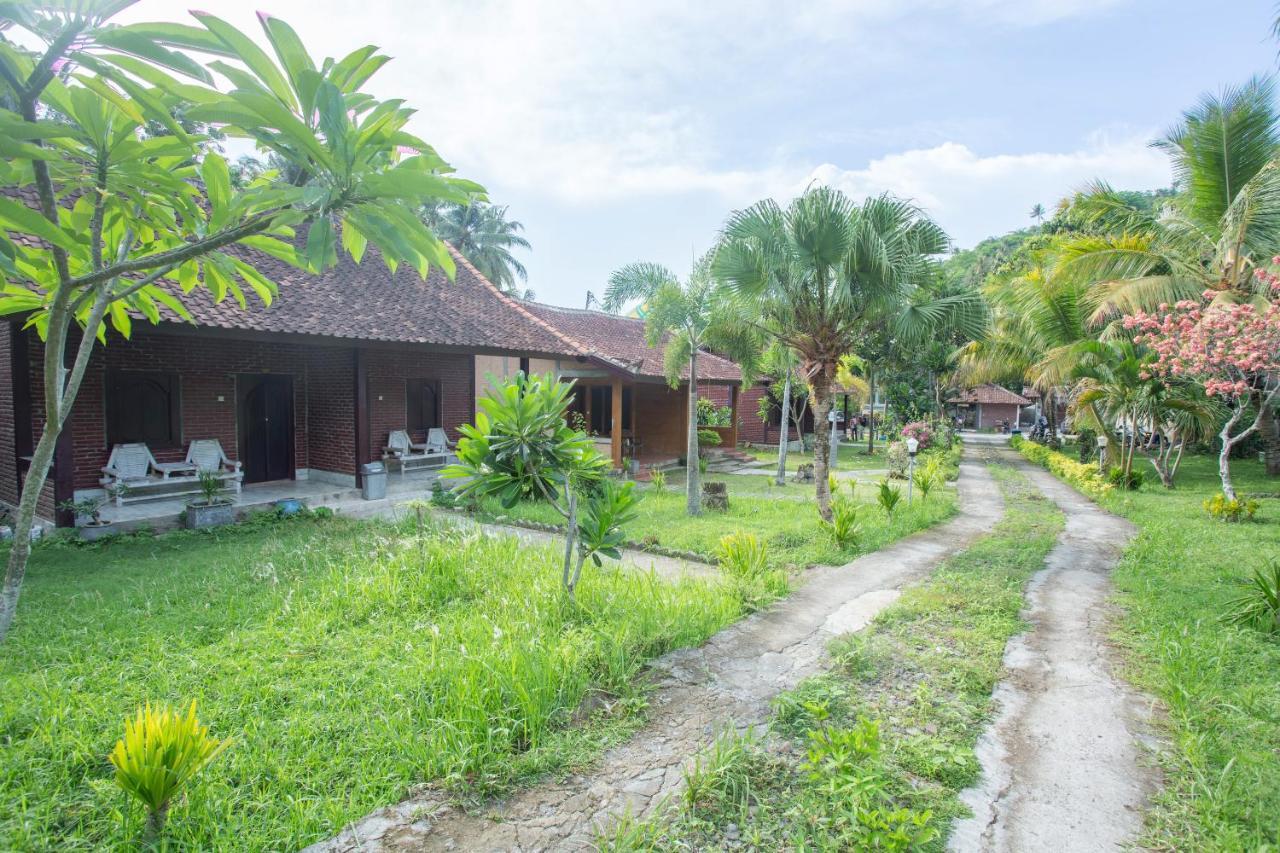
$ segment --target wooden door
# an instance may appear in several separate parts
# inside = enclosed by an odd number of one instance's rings
[[[238,380],[239,396],[239,448],[246,483],[291,479],[294,475],[294,440],[293,385],[292,377],[279,375],[241,375]]]

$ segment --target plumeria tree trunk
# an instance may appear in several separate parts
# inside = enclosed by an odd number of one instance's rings
[[[820,366],[811,373],[810,386],[813,399],[815,437],[814,446],[816,493],[819,513],[824,520],[831,521],[831,497],[828,476],[830,469],[830,451],[829,432],[831,428],[828,418],[831,408],[831,377],[824,367]]]
[[[785,374],[782,398],[782,404],[780,421],[782,433],[779,440],[778,461],[775,483],[780,486],[785,485],[787,456],[789,447],[789,438],[791,426],[791,415],[790,417],[792,372],[789,368]]]
[[[697,403],[698,399],[697,376],[697,347],[692,350],[689,362],[687,439],[687,471],[686,484],[687,514],[693,516],[701,514],[700,477]]]

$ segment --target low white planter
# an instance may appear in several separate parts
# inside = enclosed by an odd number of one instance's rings
[[[80,537],[87,541],[94,541],[119,532],[117,526],[112,523],[103,523],[99,524],[88,524],[82,525],[77,528]]]
[[[202,529],[233,524],[235,520],[234,513],[234,505],[228,501],[211,504],[197,503],[188,504],[186,510],[186,528],[191,529]]]

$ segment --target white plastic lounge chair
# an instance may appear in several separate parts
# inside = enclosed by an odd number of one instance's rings
[[[453,444],[448,438],[446,432],[441,428],[433,428],[429,429],[426,443],[424,447],[425,451],[428,455],[447,455]]]
[[[241,462],[230,460],[226,455],[218,439],[201,439],[190,442],[186,459],[186,463],[192,467],[196,474],[209,472],[219,474],[235,493],[240,493],[243,475]]]
[[[114,446],[107,465],[102,468],[103,476],[98,482],[107,489],[126,487],[116,491],[115,498],[117,506],[122,506],[128,500],[140,500],[150,496],[167,496],[175,493],[168,488],[172,483],[195,481],[195,469],[189,462],[158,463],[145,443],[127,443]],[[156,492],[158,487],[163,487],[163,495],[147,494]]]
[[[404,430],[395,430],[390,432],[387,444],[384,448],[384,459],[389,463],[393,461],[398,462],[402,477],[410,467],[421,467],[430,463],[430,458],[426,452],[427,444],[413,442],[408,432]]]

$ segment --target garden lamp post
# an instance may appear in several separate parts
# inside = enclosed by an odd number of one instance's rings
[[[908,505],[910,506],[912,502],[912,493],[914,478],[914,469],[916,457],[919,447],[919,442],[917,438],[909,436],[906,440],[906,444],[909,456],[908,489]]]
[[[1098,449],[1098,456],[1099,474],[1105,476],[1105,455],[1109,440],[1106,435],[1099,434],[1096,439],[1096,445]]]

